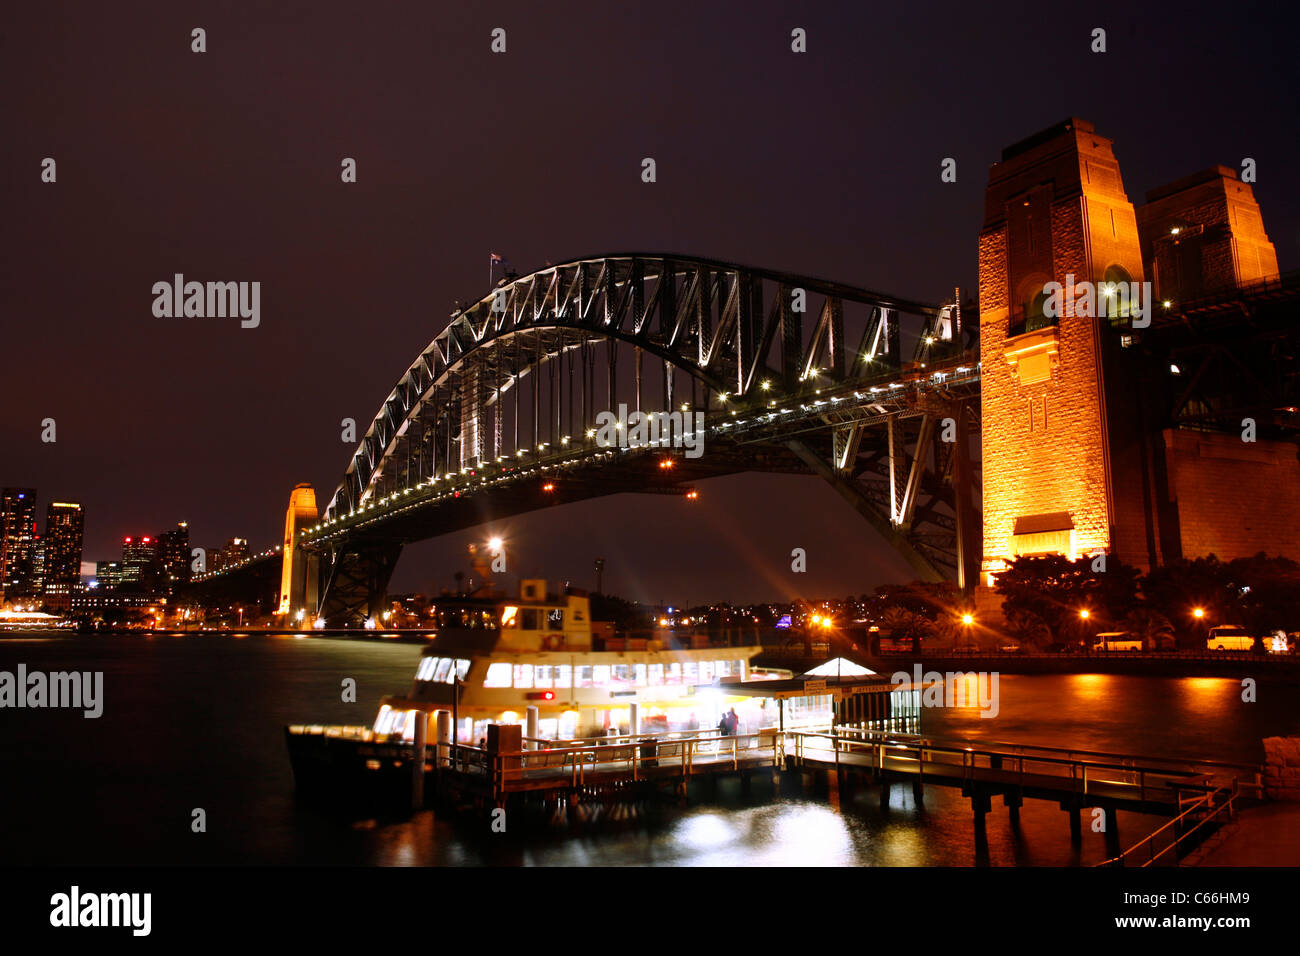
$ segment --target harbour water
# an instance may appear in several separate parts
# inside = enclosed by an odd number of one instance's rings
[[[836,812],[819,796],[771,798],[763,787],[748,798],[724,781],[716,799],[686,807],[642,808],[577,830],[535,822],[496,834],[475,819],[432,810],[388,819],[301,806],[296,798],[281,729],[291,722],[370,724],[379,696],[408,687],[420,649],[410,644],[251,635],[244,637],[191,634],[183,636],[7,636],[0,640],[0,671],[103,671],[103,715],[87,720],[80,710],[0,709],[0,862],[15,864],[682,865],[970,865],[977,862],[969,802],[952,789],[930,788],[917,808],[909,788],[895,788],[889,810],[881,810],[874,790]],[[927,736],[1258,763],[1264,736],[1300,732],[1300,706],[1294,686],[1260,683],[1256,702],[1244,702],[1239,680],[1203,678],[1168,679],[1096,675],[1001,676],[999,716],[983,720],[976,709],[925,709],[921,722]],[[988,821],[988,864],[1086,865],[1104,858],[1103,836],[1087,832],[1081,850],[1071,849],[1066,816],[1052,804],[1027,800],[1017,828],[997,801]],[[1122,844],[1132,843],[1163,821],[1121,813]],[[343,701],[344,679],[356,681],[356,703]],[[192,831],[195,809],[204,810],[207,832]]]

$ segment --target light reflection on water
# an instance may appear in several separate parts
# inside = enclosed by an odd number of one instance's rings
[[[773,800],[759,784],[747,798],[734,781],[722,781],[716,801],[696,795],[690,807],[634,808],[623,819],[573,828],[512,820],[509,834],[492,834],[486,823],[432,811],[390,818],[331,814],[297,805],[281,728],[296,721],[369,724],[379,696],[409,687],[420,648],[409,645],[322,639],[290,640],[252,635],[244,639],[196,634],[169,642],[140,637],[10,638],[0,641],[0,669],[101,670],[105,672],[105,715],[93,721],[65,711],[6,710],[0,742],[0,778],[15,782],[0,789],[0,842],[10,863],[304,863],[414,865],[518,865],[875,866],[1085,864],[1103,859],[1102,836],[1086,831],[1081,852],[1069,847],[1067,817],[1052,803],[1027,800],[1016,828],[998,798],[988,818],[987,847],[977,854],[970,803],[954,790],[931,786],[918,808],[909,787],[894,786],[887,810],[880,807],[878,788],[865,787],[838,812],[820,795],[789,793]],[[924,710],[921,727],[931,736],[1249,762],[1262,760],[1261,737],[1300,731],[1295,687],[1260,683],[1257,703],[1243,703],[1239,680],[1208,678],[1167,679],[1095,675],[1000,676],[998,717],[984,720],[976,707]],[[1121,843],[1132,843],[1162,821],[1120,814]],[[188,831],[189,813],[197,805],[208,811],[209,835],[199,841]],[[339,687],[345,676],[357,680],[357,704],[341,702]]]

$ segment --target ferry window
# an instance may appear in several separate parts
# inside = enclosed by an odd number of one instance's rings
[[[707,683],[712,681],[714,677],[714,663],[711,661],[701,661],[699,666],[700,672],[700,682]]]
[[[432,679],[432,675],[437,658],[423,657],[418,667],[417,676],[417,680],[427,681]]]
[[[647,681],[646,664],[639,663],[634,665],[635,680],[636,686],[643,687],[647,685]]]
[[[563,617],[563,610],[558,608],[549,610],[547,617],[547,629],[553,631],[562,631],[564,626]]]
[[[392,713],[391,708],[387,705],[382,705],[373,729],[376,734],[386,734],[391,720]]]
[[[651,664],[649,667],[649,684],[652,686],[660,686],[664,684],[664,664]]]
[[[494,662],[489,665],[483,687],[498,688],[511,686],[511,664],[502,662]]]
[[[630,683],[632,679],[631,665],[612,665],[612,681],[618,683]]]
[[[464,681],[469,670],[471,661],[467,659],[456,659],[456,666],[455,677],[461,681]]]
[[[726,677],[731,675],[731,661],[718,661],[716,664],[716,674],[720,677]]]
[[[521,627],[526,630],[536,630],[540,629],[539,622],[539,613],[537,609],[528,608],[522,611],[522,622]]]
[[[594,682],[593,677],[593,666],[582,666],[577,668],[577,678],[575,682],[575,686],[582,688],[592,687]]]
[[[557,688],[567,688],[571,687],[571,669],[570,665],[560,665],[554,668],[554,686]]]
[[[534,686],[537,688],[550,688],[552,685],[551,667],[539,665],[533,668],[534,672]]]
[[[479,612],[478,616],[480,621],[480,626],[486,629],[492,629],[496,627],[496,620],[493,612],[485,610]]]
[[[666,672],[666,683],[671,684],[680,684],[682,681],[681,664],[678,662],[674,662],[667,665]]]
[[[610,683],[610,665],[595,665],[593,671],[593,679],[596,686],[601,686]]]
[[[531,688],[533,685],[532,681],[533,677],[533,669],[532,665],[522,665],[518,664],[514,666],[514,687],[519,688]]]
[[[683,664],[683,673],[685,682],[691,684],[699,682],[699,670],[698,663],[694,661],[688,661]]]
[[[519,608],[516,606],[507,606],[503,608],[502,619],[502,627],[509,628],[517,628],[519,625],[518,616]]]
[[[446,682],[450,672],[452,663],[451,659],[447,658],[438,658],[434,679],[437,682]]]

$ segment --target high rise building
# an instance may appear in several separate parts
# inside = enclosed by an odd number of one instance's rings
[[[96,561],[96,579],[99,591],[115,590],[120,584],[122,579],[122,566],[120,561]]]
[[[36,490],[31,488],[4,488],[0,496],[0,598],[7,601],[34,596],[33,580],[36,530]]]
[[[34,543],[31,582],[31,592],[33,596],[43,595],[45,579],[46,559],[46,542],[38,533],[34,538]]]
[[[153,591],[159,588],[162,576],[158,558],[158,542],[150,536],[127,536],[123,542],[121,580],[119,586],[133,590]]]
[[[44,606],[51,611],[66,611],[70,609],[72,596],[81,590],[80,578],[84,533],[84,512],[80,503],[64,502],[51,502],[47,507],[45,534],[42,540],[44,554],[43,583],[42,592]]]
[[[171,591],[176,587],[189,582],[191,573],[189,534],[187,522],[178,522],[176,529],[161,533],[158,539],[158,555],[167,589]]]
[[[43,540],[45,547],[45,570],[44,579],[47,589],[51,584],[74,585],[79,584],[84,538],[84,512],[80,503],[64,502],[51,502],[47,507],[45,534]]]
[[[219,568],[228,568],[250,557],[251,553],[247,539],[235,537],[228,540],[226,544],[219,553]]]

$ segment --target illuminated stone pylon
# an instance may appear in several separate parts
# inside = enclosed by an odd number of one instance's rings
[[[1125,192],[1111,141],[1097,135],[1089,123],[1072,118],[1004,150],[1001,163],[993,165],[986,193],[986,215],[979,242],[979,275],[983,465],[983,582],[1017,555],[1059,553],[1072,557],[1113,551],[1115,477],[1108,442],[1107,384],[1103,372],[1103,316],[1051,313],[1047,284],[1092,283],[1097,290],[1144,280],[1135,210]]]
[[[282,552],[282,571],[278,615],[293,620],[297,619],[299,610],[314,621],[317,606],[318,576],[317,556],[296,547],[298,530],[317,521],[318,514],[314,490],[310,483],[300,483],[293,489],[286,515]]]

